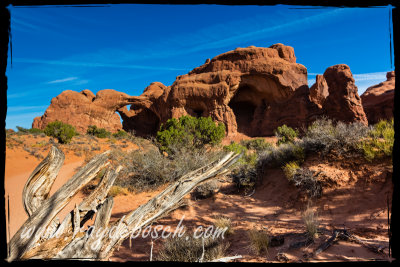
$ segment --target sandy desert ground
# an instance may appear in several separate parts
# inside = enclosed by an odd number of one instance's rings
[[[184,227],[189,231],[200,225],[206,227],[213,224],[214,217],[220,215],[228,216],[232,222],[234,233],[225,238],[230,245],[227,252],[228,256],[243,255],[234,261],[259,262],[278,262],[277,253],[285,253],[288,262],[389,260],[388,215],[387,199],[392,197],[391,164],[387,160],[367,165],[362,159],[349,162],[342,158],[310,158],[304,164],[312,169],[325,171],[329,176],[330,186],[324,189],[323,196],[310,205],[319,215],[321,233],[314,243],[295,249],[289,248],[290,244],[303,239],[305,228],[301,218],[307,203],[294,186],[289,183],[280,169],[270,171],[252,195],[247,196],[240,192],[226,179],[220,178],[221,188],[218,193],[209,199],[196,200],[189,196],[186,197],[187,205],[178,209],[154,224],[170,226],[172,232],[184,215]],[[6,157],[5,188],[6,210],[9,215],[7,229],[7,234],[12,236],[27,218],[22,203],[22,190],[30,174],[50,149],[49,137],[27,135],[14,136],[14,140],[7,142]],[[53,193],[72,176],[87,158],[106,150],[118,147],[124,150],[137,149],[137,145],[129,141],[118,141],[113,143],[108,139],[88,138],[75,139],[71,145],[59,145],[65,154],[65,162],[51,191]],[[114,261],[149,261],[151,246],[151,238],[136,238],[131,243],[127,239],[110,259]],[[312,259],[307,259],[306,255],[316,249],[320,243],[330,237],[334,228],[344,228],[368,243],[384,248],[382,253],[376,253],[359,244],[344,241],[340,241]],[[155,191],[117,195],[114,199],[114,206],[111,220],[115,220],[123,215],[145,203],[161,191],[164,187]],[[285,237],[283,245],[269,248],[267,252],[258,255],[250,249],[250,241],[246,232],[252,229],[266,230],[272,235],[281,235]],[[85,195],[80,192],[59,215],[62,219]],[[162,240],[158,239],[154,241],[153,255],[157,255],[162,245]],[[238,135],[233,138],[226,139],[222,142],[227,145],[231,140],[238,141],[249,137]],[[270,142],[275,142],[274,138],[266,138]],[[9,200],[9,210],[7,206]]]

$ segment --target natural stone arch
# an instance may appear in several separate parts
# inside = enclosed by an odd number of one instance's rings
[[[126,106],[118,110],[118,112],[121,116],[123,120],[122,124],[125,131],[134,131],[135,135],[145,137],[151,135],[155,135],[159,129],[160,125],[160,118],[151,109],[143,107],[136,107],[132,104],[130,110],[127,110]],[[134,116],[131,115],[134,114]]]

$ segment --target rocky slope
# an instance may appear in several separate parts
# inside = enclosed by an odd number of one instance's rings
[[[202,116],[210,116],[216,121],[224,123],[229,136],[238,132],[251,136],[264,136],[273,135],[274,129],[283,124],[299,128],[306,126],[319,116],[325,115],[334,119],[349,122],[358,121],[368,124],[349,66],[342,64],[329,67],[323,75],[318,77],[316,84],[309,88],[307,82],[307,68],[297,63],[293,48],[282,44],[275,44],[268,48],[256,47],[239,48],[217,56],[186,74],[178,77],[170,87],[158,82],[150,84],[140,96],[131,96],[111,90],[99,91],[95,97],[88,89],[80,93],[69,91],[64,92],[54,99],[42,117],[36,117],[32,127],[43,129],[49,122],[57,119],[75,125],[80,132],[85,132],[87,127],[93,124],[113,132],[119,129],[134,130],[137,135],[152,135],[159,129],[160,124],[171,118],[177,118],[183,115]],[[123,120],[121,127],[117,111]],[[126,105],[131,105],[129,111]]]

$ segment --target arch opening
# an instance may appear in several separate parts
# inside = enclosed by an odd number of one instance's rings
[[[160,120],[156,114],[149,109],[145,108],[135,111],[137,112],[135,116],[124,118],[123,123],[123,129],[126,131],[130,131],[134,130],[136,136],[146,137],[151,135],[155,135],[159,129],[160,125]]]
[[[249,85],[245,84],[239,87],[235,95],[228,104],[234,113],[236,118],[237,127],[237,131],[244,134],[248,136],[253,136],[256,134],[253,128],[253,122],[255,118],[258,106],[262,105],[263,101],[263,97],[256,89]]]

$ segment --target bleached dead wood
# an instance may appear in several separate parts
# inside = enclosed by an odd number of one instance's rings
[[[108,156],[109,152],[104,152],[94,158],[84,167],[80,170],[58,190],[50,197],[44,200],[41,204],[30,216],[27,220],[11,239],[9,243],[10,254],[7,260],[10,261],[17,259],[21,259],[24,254],[33,248],[43,234],[47,227],[58,213],[63,209],[75,194],[91,180],[92,180],[103,167],[107,165]],[[27,231],[32,231],[32,236],[24,239],[24,234]],[[40,181],[40,177],[35,180]],[[42,172],[39,176],[44,174]]]
[[[236,256],[225,257],[217,259],[210,261],[211,262],[228,262],[233,260],[236,259],[242,258],[241,254]]]
[[[109,165],[108,158],[109,152],[105,152],[95,157],[55,193],[51,197],[47,196],[64,160],[64,153],[54,146],[47,157],[42,161],[29,178],[24,190],[24,202],[29,218],[12,238],[8,245],[10,250],[8,261],[37,258],[42,259],[50,259],[55,258],[68,259],[72,258],[93,260],[98,259],[108,259],[116,248],[127,238],[129,233],[138,228],[143,228],[178,207],[184,197],[189,193],[199,184],[218,175],[226,173],[228,169],[241,156],[230,152],[220,160],[186,174],[155,197],[146,203],[110,225],[109,222],[114,200],[110,197],[105,199],[121,168],[114,170],[108,168],[95,190],[70,212],[61,223],[56,216],[67,204],[75,194],[89,182],[96,177],[101,170]],[[94,225],[87,230],[81,232],[81,227],[96,214]],[[114,235],[107,234],[108,229],[114,229]],[[28,204],[29,200],[35,199],[34,203]],[[31,230],[29,237],[23,236]]]
[[[28,179],[24,187],[22,196],[24,208],[29,217],[32,214],[41,204],[47,197],[53,184],[64,161],[65,157],[61,150],[54,146],[53,146],[50,151],[47,157],[37,166]]]
[[[313,254],[312,256],[315,256],[319,254],[327,249],[337,241],[338,239],[346,241],[354,242],[360,244],[375,253],[376,253],[380,254],[385,252],[383,252],[384,247],[376,246],[363,241],[350,233],[345,229],[337,229],[333,231],[332,236],[321,244],[316,250]]]

